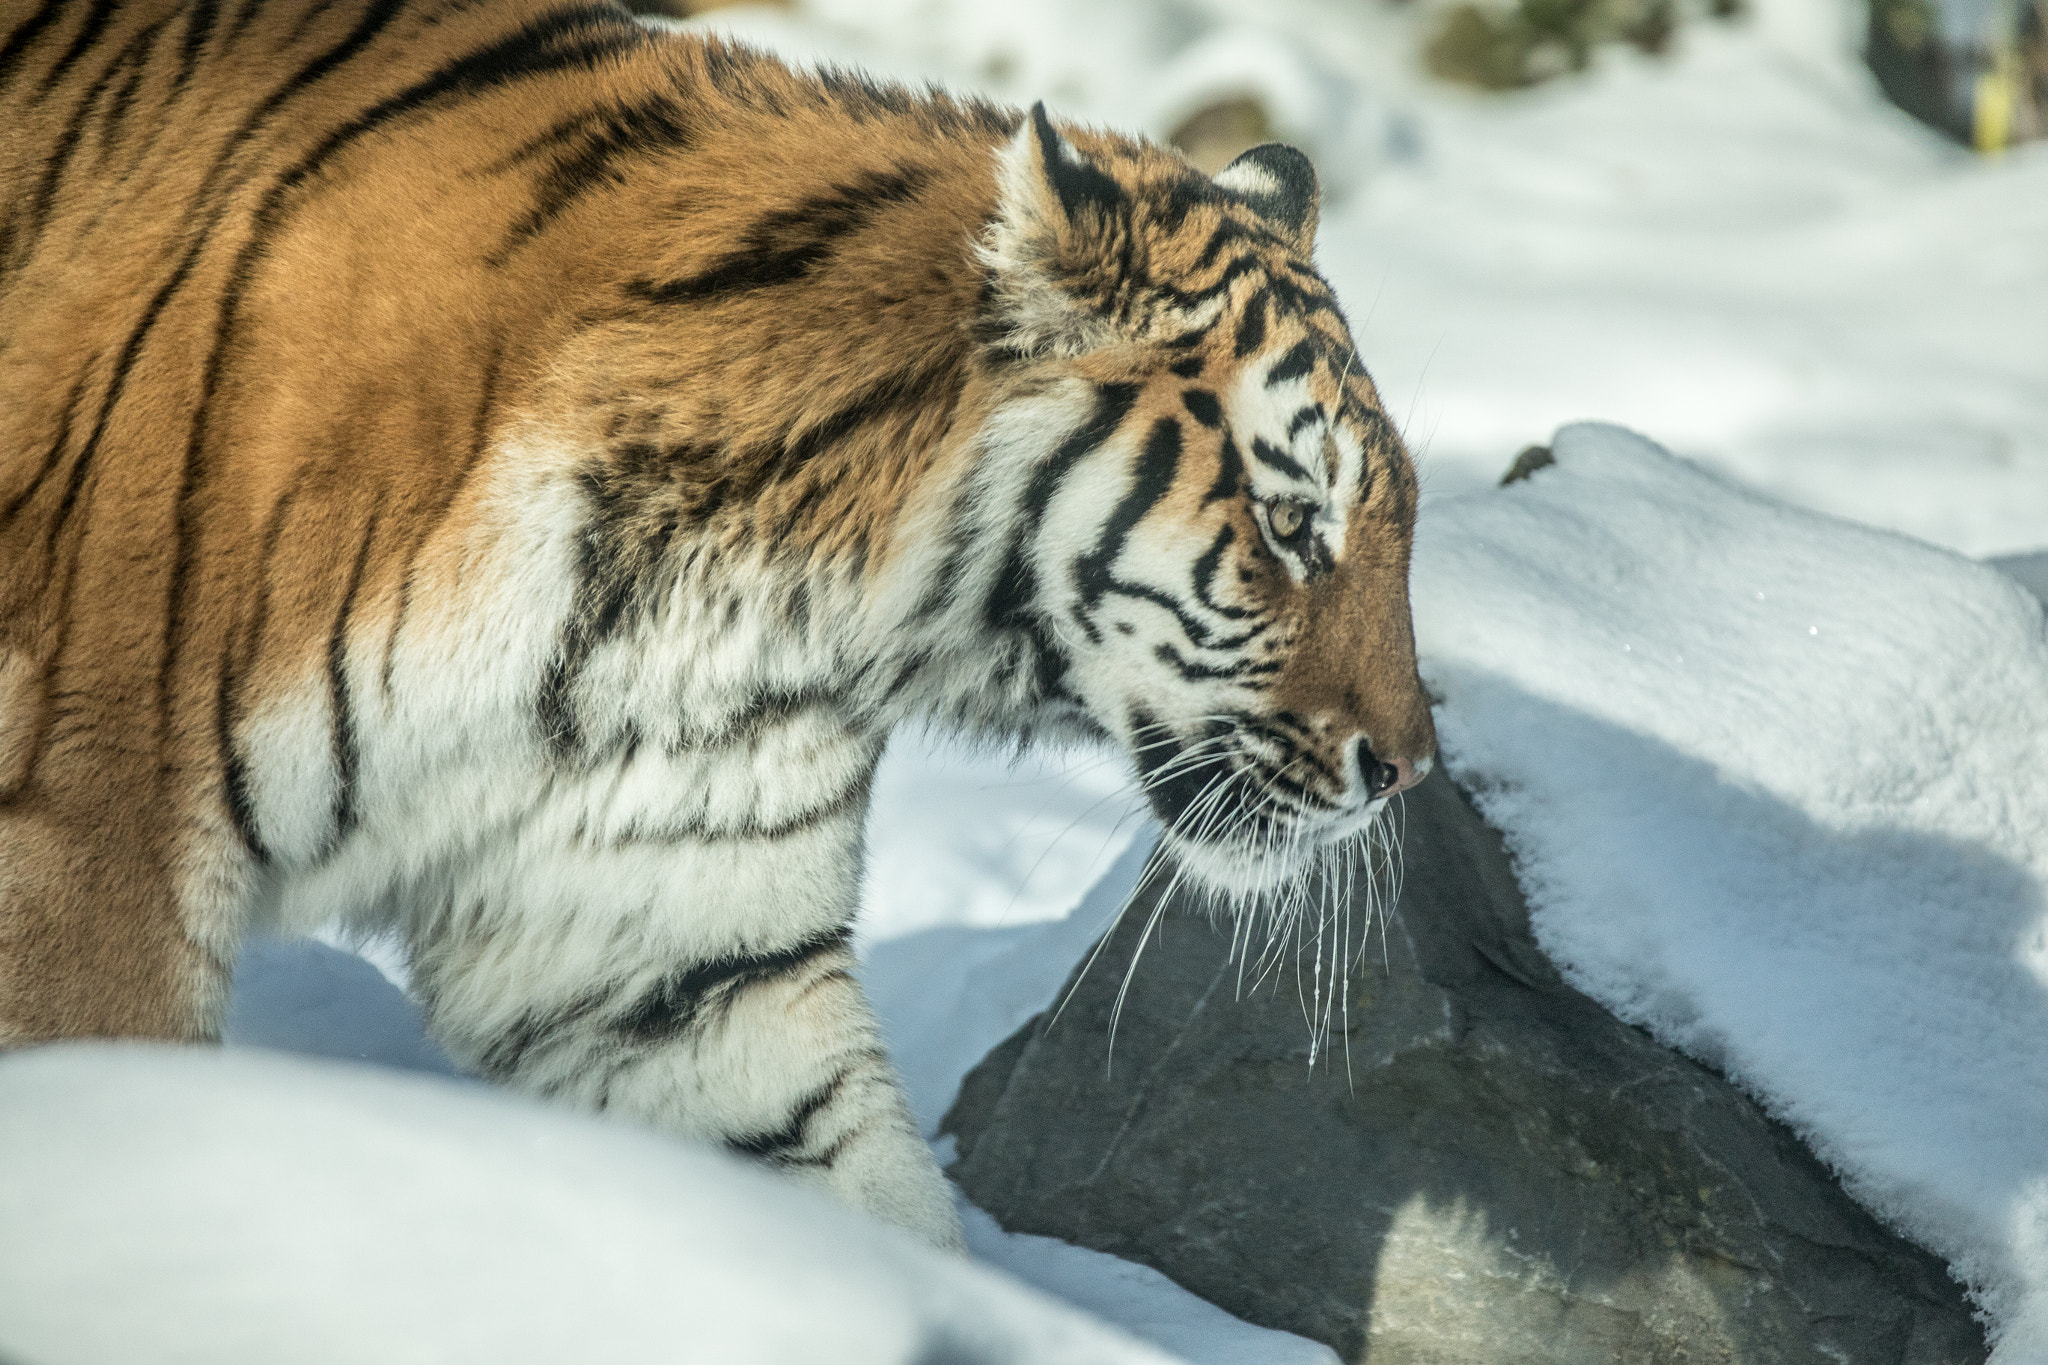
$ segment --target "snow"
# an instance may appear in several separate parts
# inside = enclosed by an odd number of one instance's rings
[[[1718,1066],[1804,1135],[1865,1206],[1949,1260],[2001,1334],[1999,1361],[2048,1360],[2048,808],[2048,621],[2041,602],[2000,572],[1921,542],[1788,507],[1726,483],[1617,427],[1579,425],[1557,434],[1557,464],[1508,489],[1438,502],[1419,537],[1415,569],[1418,642],[1448,768],[1507,839],[1541,945],[1581,989],[1662,1040]]]
[[[1426,498],[1416,571],[1417,623],[1448,765],[1510,839],[1545,948],[1609,1007],[1728,1071],[1807,1137],[1867,1204],[1956,1265],[1999,1336],[1998,1365],[2048,1361],[2048,688],[2040,608],[1989,569],[1846,518],[1996,561],[2011,579],[2048,584],[2048,145],[1974,161],[1885,107],[1856,63],[1853,0],[1771,0],[1739,25],[1688,27],[1670,62],[1607,53],[1588,77],[1494,99],[1430,87],[1414,73],[1418,9],[1323,0],[1053,0],[1022,8],[959,0],[812,0],[796,10],[720,10],[708,23],[785,51],[969,87],[1162,136],[1204,101],[1250,92],[1318,162],[1328,189],[1318,259],[1346,299],[1364,355],[1421,460]],[[946,1264],[720,1160],[463,1082],[425,1037],[391,946],[256,941],[243,957],[224,1056],[77,1047],[0,1062],[0,1347],[33,1360],[603,1359],[626,1351],[727,1359],[903,1359],[986,1318],[991,1346],[1049,1360],[1156,1358],[988,1275]],[[996,756],[902,735],[878,777],[861,937],[867,979],[919,1121],[930,1132],[971,1064],[1048,1002],[1132,881],[1155,832],[1129,805],[1122,762],[1105,754]],[[1144,1268],[1000,1228],[963,1208],[972,1256],[1190,1362],[1330,1362],[1326,1348],[1235,1321]],[[1609,428],[1573,427],[1557,439],[1562,465],[1503,492],[1484,492],[1517,450],[1582,417],[1627,422],[1696,466]]]
[[[241,1049],[212,1053],[129,1043],[56,1046],[0,1064],[0,1341],[24,1359],[80,1365],[318,1364],[694,1360],[781,1365],[824,1360],[869,1365],[940,1361],[1070,1365],[1166,1365],[1170,1358],[987,1270],[931,1250],[734,1159],[469,1085]]]

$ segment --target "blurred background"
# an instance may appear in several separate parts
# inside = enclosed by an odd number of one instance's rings
[[[2048,134],[2048,4],[2041,0],[1868,0],[1863,8],[1866,62],[1888,99],[1915,117],[1980,151],[1994,151]],[[1434,77],[1486,90],[1516,90],[1588,68],[1600,47],[1621,43],[1653,56],[1668,53],[1682,25],[1705,19],[1738,20],[1757,0],[1448,0],[1378,0],[1397,9],[1415,60]],[[1271,132],[1271,113],[1255,99],[1242,96],[1193,111],[1168,136],[1208,170],[1221,165],[1232,145],[1253,145]],[[735,6],[732,0],[632,0],[630,7],[643,14],[684,19]],[[771,7],[792,11],[806,7],[787,0]]]
[[[647,0],[640,9],[732,34],[800,61],[842,63],[1025,103],[1042,97],[1064,117],[1146,131],[1212,169],[1258,141],[1285,139],[1315,158],[1326,190],[1318,263],[1338,288],[1384,400],[1417,454],[1431,498],[1492,483],[1518,451],[1573,419],[1618,421],[1767,494],[1984,556],[2040,551],[2048,537],[2048,0],[919,0],[804,0],[710,7],[687,0]]]

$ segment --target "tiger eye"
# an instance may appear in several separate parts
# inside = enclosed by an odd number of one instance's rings
[[[1275,502],[1269,509],[1269,520],[1275,536],[1283,540],[1292,539],[1301,531],[1304,519],[1304,510],[1301,504],[1293,502]]]

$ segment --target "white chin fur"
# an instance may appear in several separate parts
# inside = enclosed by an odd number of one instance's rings
[[[1235,910],[1258,901],[1308,875],[1333,846],[1359,838],[1386,804],[1384,797],[1319,828],[1305,831],[1276,850],[1262,851],[1235,844],[1197,842],[1169,832],[1161,842],[1190,880]]]

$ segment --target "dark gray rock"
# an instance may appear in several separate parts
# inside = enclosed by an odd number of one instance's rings
[[[1328,1342],[1346,1360],[1398,1365],[1444,1362],[1777,1362],[1824,1365],[1983,1361],[1987,1347],[1959,1289],[1936,1258],[1892,1234],[1851,1201],[1793,1135],[1717,1074],[1657,1044],[1566,985],[1530,937],[1525,907],[1498,839],[1447,780],[1434,778],[1406,797],[1405,883],[1384,949],[1376,940],[1350,982],[1349,1019],[1311,1069],[1310,1035],[1292,971],[1241,998],[1228,930],[1170,904],[1129,983],[1110,1056],[1107,1036],[1125,966],[1155,902],[1141,897],[1051,1028],[1035,1019],[969,1075],[945,1126],[959,1141],[954,1179],[1008,1229],[1056,1237],[1146,1263],[1245,1319]]]

